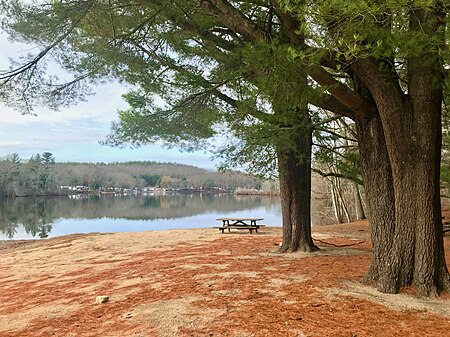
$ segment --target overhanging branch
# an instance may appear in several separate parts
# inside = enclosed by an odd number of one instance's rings
[[[56,39],[51,44],[46,47],[41,51],[30,61],[15,69],[8,71],[0,72],[0,77],[1,85],[4,85],[13,80],[17,76],[26,72],[29,70],[33,71],[33,70],[38,64],[49,52],[55,48],[69,36],[75,29],[87,13],[94,3],[91,1],[82,13],[78,19],[74,21],[70,28]]]
[[[312,171],[318,174],[323,177],[333,177],[345,179],[353,181],[360,185],[363,185],[363,181],[360,179],[356,177],[349,175],[332,172],[324,172],[318,169],[314,168],[312,168]]]

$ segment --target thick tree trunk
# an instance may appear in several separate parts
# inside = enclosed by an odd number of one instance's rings
[[[397,103],[390,106],[379,104],[380,110],[384,117],[383,128],[378,117],[367,119],[357,119],[358,134],[366,137],[360,143],[361,162],[368,207],[368,216],[371,226],[373,249],[373,260],[365,281],[374,284],[381,292],[396,293],[402,287],[413,285],[424,295],[435,295],[440,290],[449,289],[450,283],[444,257],[440,201],[439,168],[441,136],[440,119],[440,100],[435,97],[433,104],[433,99],[418,100],[414,105],[421,111],[404,111],[403,116],[422,116],[406,126],[416,125],[415,129],[406,129],[403,134],[390,118],[401,105]],[[384,134],[389,145],[384,147]]]
[[[361,169],[363,177],[367,208],[367,217],[370,223],[373,252],[371,265],[364,281],[377,286],[381,275],[383,275],[388,264],[388,258],[392,245],[395,226],[394,193],[391,167],[385,142],[381,121],[378,115],[374,115],[366,118],[356,118],[357,133],[360,138],[365,138],[359,141],[359,147],[361,162]]]
[[[395,130],[396,136],[394,141],[394,133],[388,113],[391,108],[383,108],[385,132],[392,145],[388,147],[393,170],[396,222],[392,247],[388,260],[388,268],[379,280],[378,285],[382,291],[393,293],[398,292],[399,288],[414,284],[423,295],[435,295],[440,290],[448,287],[448,274],[445,264],[443,252],[443,242],[439,186],[440,132],[440,100],[425,99],[421,102],[417,101],[404,114],[417,116],[414,122],[415,127],[405,127],[405,133]]]
[[[442,69],[438,47],[432,46],[426,53],[408,58],[408,94],[404,93],[395,76],[395,72],[380,72],[380,65],[368,60],[363,60],[353,63],[352,67],[370,90],[378,109],[382,125],[392,171],[395,211],[395,227],[382,232],[374,239],[382,242],[388,239],[392,244],[391,248],[383,252],[383,260],[385,267],[379,268],[376,282],[380,291],[391,293],[398,292],[401,287],[412,285],[416,286],[420,293],[428,296],[437,294],[441,289],[450,290],[450,279],[445,262],[441,218],[439,175],[440,171],[441,137]],[[410,29],[436,37],[443,33],[442,26],[441,13],[417,10],[411,14]]]
[[[319,249],[313,242],[311,234],[311,157],[312,133],[310,129],[305,128],[302,132],[292,132],[291,136],[292,144],[288,145],[285,144],[277,146],[277,153],[280,187],[283,227],[283,241],[279,252],[291,252],[300,251],[311,252]]]
[[[366,208],[366,214],[370,225],[373,250],[371,265],[367,274],[364,279],[364,282],[377,286],[381,276],[385,274],[388,263],[389,256],[394,238],[395,222],[395,201],[393,185],[392,170],[381,120],[377,109],[374,109],[371,115],[365,116],[355,116],[356,129],[357,131],[361,170],[365,192]],[[355,90],[374,106],[377,106],[372,95],[367,86],[363,83],[359,77],[355,75],[354,80]]]

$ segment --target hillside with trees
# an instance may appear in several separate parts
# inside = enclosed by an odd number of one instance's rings
[[[149,162],[101,163],[58,163],[50,152],[33,155],[29,160],[21,160],[17,154],[10,155],[0,161],[0,195],[7,196],[52,195],[64,194],[64,188],[81,186],[90,190],[123,189],[129,189],[149,187],[167,188],[181,190],[218,189],[232,191],[238,188],[249,189],[261,189],[263,181],[250,175],[238,172],[218,172],[187,165],[171,163]]]

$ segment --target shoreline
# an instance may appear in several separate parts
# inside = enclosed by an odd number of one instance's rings
[[[37,240],[28,239],[22,240],[24,239],[16,239],[18,240],[13,239],[7,240],[9,239],[0,239],[0,250],[6,249],[14,247],[22,246],[29,243],[35,242]]]

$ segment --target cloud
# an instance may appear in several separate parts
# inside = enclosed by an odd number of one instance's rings
[[[19,123],[23,124],[36,123],[36,121],[53,123],[57,122],[64,123],[69,123],[81,120],[95,119],[104,123],[109,123],[114,120],[117,120],[117,111],[123,109],[127,109],[127,104],[123,101],[122,96],[128,89],[124,86],[116,82],[94,87],[97,93],[89,97],[86,102],[82,102],[67,108],[62,108],[56,111],[42,106],[35,107],[33,112],[38,116],[28,115],[24,115],[17,111],[0,103],[0,123],[6,123],[10,124]]]
[[[128,91],[128,87],[117,82],[110,82],[105,84],[94,87],[95,94],[88,97],[86,102],[81,102],[76,105],[56,111],[40,106],[35,108],[34,112],[37,116],[23,115],[19,112],[0,103],[0,157],[13,153],[18,153],[20,157],[26,159],[37,153],[47,151],[53,153],[57,161],[101,162],[144,161],[154,161],[175,162],[195,165],[207,168],[214,168],[214,163],[210,160],[210,156],[201,151],[192,153],[182,153],[175,149],[163,148],[157,144],[134,149],[127,148],[123,149],[103,146],[97,142],[104,140],[110,129],[111,122],[118,119],[117,111],[128,108],[121,96]],[[16,59],[22,54],[28,52],[38,52],[38,48],[32,48],[28,45],[10,43],[5,34],[0,33],[0,70],[8,70],[10,57]]]
[[[102,120],[107,123],[117,119],[117,110],[128,108],[121,96],[130,89],[126,85],[120,84],[116,81],[111,81],[100,85],[93,87],[94,95],[88,96],[86,102],[80,102],[73,106],[66,108],[62,108],[58,111],[52,110],[44,106],[35,106],[33,112],[38,116],[27,115],[23,115],[19,112],[0,103],[0,123],[33,123],[38,119],[43,122],[68,122],[91,118]],[[0,71],[4,71],[10,68],[10,59],[18,60],[20,56],[29,53],[39,53],[39,47],[31,47],[27,44],[17,43],[13,43],[8,40],[8,36],[4,33],[0,33]],[[70,76],[59,70],[57,76],[64,77]],[[48,67],[54,67],[51,62]]]
[[[23,143],[19,141],[0,141],[0,148],[4,148],[15,147],[22,145]]]

